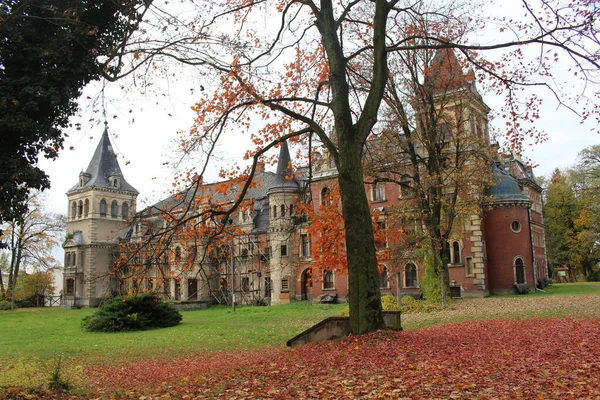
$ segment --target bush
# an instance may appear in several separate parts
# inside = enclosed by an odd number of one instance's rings
[[[126,298],[122,297],[116,297],[109,300],[92,315],[84,318],[82,322],[82,328],[87,331],[92,332],[111,332],[145,330],[173,326],[179,324],[182,318],[181,314],[169,304],[161,299],[154,293],[146,293]]]
[[[9,310],[11,309],[11,305],[9,301],[7,300],[4,300],[0,301],[0,310]]]
[[[384,311],[401,310],[400,306],[398,305],[397,298],[392,295],[385,295],[381,297],[382,308]],[[345,306],[337,315],[343,317],[349,317],[349,306]]]
[[[426,313],[437,311],[440,311],[444,309],[441,304],[430,301],[424,300],[418,300],[410,296],[402,296],[401,299],[401,304],[400,308],[402,312],[407,314]]]

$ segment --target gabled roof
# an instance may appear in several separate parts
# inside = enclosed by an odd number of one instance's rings
[[[104,132],[92,158],[86,170],[83,174],[84,178],[83,185],[79,183],[70,189],[67,193],[88,188],[108,188],[131,192],[135,194],[140,193],[126,181],[121,171],[118,161],[111,144],[107,129],[105,128]],[[119,187],[112,186],[109,180],[111,176],[119,176]]]

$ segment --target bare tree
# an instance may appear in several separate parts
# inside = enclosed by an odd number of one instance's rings
[[[48,270],[60,264],[53,256],[53,249],[60,245],[60,239],[65,230],[65,220],[64,216],[47,212],[44,208],[43,196],[38,192],[33,192],[26,203],[28,211],[17,219],[13,219],[5,224],[3,231],[2,239],[7,243],[9,254],[8,279],[6,287],[2,283],[1,294],[3,299],[9,299],[14,310],[15,290],[20,271],[29,267],[39,270]]]

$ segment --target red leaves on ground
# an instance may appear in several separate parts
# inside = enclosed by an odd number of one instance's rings
[[[115,367],[89,367],[88,374],[98,390],[115,386],[127,391],[127,396],[165,395],[176,398],[269,398],[278,399],[301,398],[334,398],[339,399],[370,398],[547,399],[563,399],[600,398],[600,319],[526,319],[477,321],[449,324],[408,332],[383,331],[336,341],[310,344],[295,350],[279,349],[238,353],[214,353],[169,360],[134,361]]]

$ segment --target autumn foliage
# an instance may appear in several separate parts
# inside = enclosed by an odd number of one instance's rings
[[[478,399],[569,399],[598,398],[600,394],[600,345],[597,339],[600,334],[600,319],[530,319],[476,321],[447,324],[415,331],[397,332],[381,331],[337,341],[310,344],[295,350],[276,349],[236,353],[213,353],[166,360],[131,360],[119,365],[90,366],[86,369],[93,390],[106,396],[134,398],[161,396],[165,398],[267,398],[272,399],[313,398],[317,399],[390,398],[430,399],[435,398]]]

